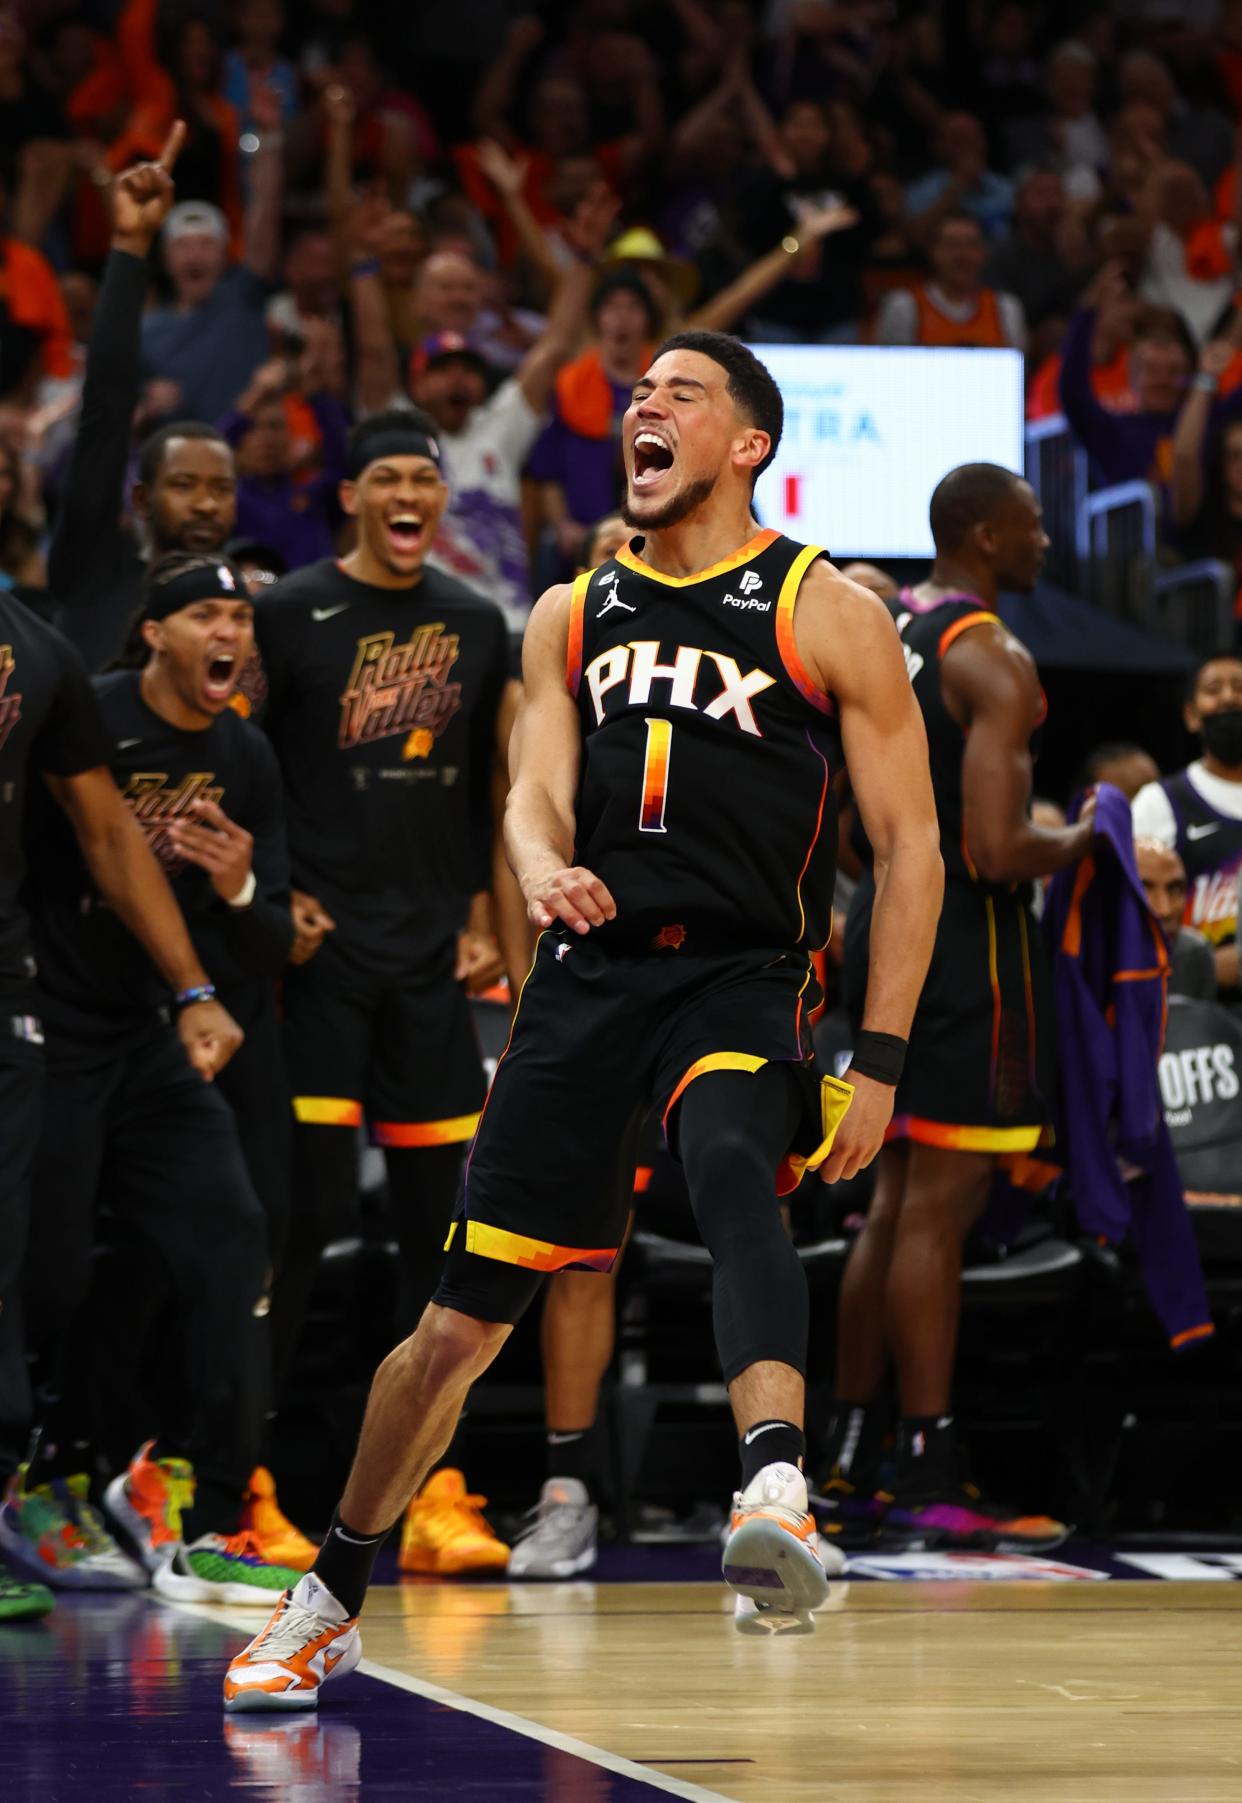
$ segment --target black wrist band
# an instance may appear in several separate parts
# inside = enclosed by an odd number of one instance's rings
[[[863,1030],[858,1033],[847,1076],[853,1073],[893,1087],[900,1082],[909,1041],[898,1036],[869,1030]]]

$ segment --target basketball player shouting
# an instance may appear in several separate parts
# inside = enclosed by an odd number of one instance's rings
[[[697,331],[670,338],[636,388],[623,425],[628,520],[640,534],[603,566],[542,597],[528,627],[514,781],[506,822],[508,852],[542,939],[467,1167],[463,1205],[439,1289],[415,1333],[379,1368],[349,1483],[317,1564],[228,1670],[228,1709],[312,1706],[324,1677],[352,1669],[361,1654],[356,1620],[377,1549],[450,1434],[471,1383],[489,1366],[548,1271],[612,1264],[626,1216],[636,1126],[653,1101],[662,1108],[715,1269],[715,1333],[741,1439],[742,1479],[724,1564],[744,1625],[811,1627],[810,1611],[827,1594],[801,1470],[807,1288],[775,1203],[779,1168],[789,1157],[835,1181],[871,1162],[882,1142],[939,912],[942,874],[924,734],[892,623],[875,597],[840,578],[819,552],[755,527],[750,494],[781,438],[783,402],[767,370],[731,338]],[[804,1020],[815,998],[809,951],[828,936],[835,840],[830,779],[844,754],[878,860],[871,991],[849,1087],[811,1069]]]

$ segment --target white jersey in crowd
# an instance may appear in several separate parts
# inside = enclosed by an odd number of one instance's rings
[[[428,560],[499,604],[511,625],[524,626],[532,602],[529,565],[521,512],[520,474],[543,422],[529,404],[515,378],[505,380],[490,399],[472,413],[464,429],[456,434],[438,433],[451,499]]]

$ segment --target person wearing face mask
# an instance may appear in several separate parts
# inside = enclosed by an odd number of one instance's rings
[[[1184,715],[1188,730],[1201,736],[1204,754],[1183,770],[1142,787],[1132,803],[1135,836],[1175,849],[1184,862],[1188,883],[1185,921],[1205,935],[1214,949],[1217,980],[1223,1000],[1239,1001],[1239,963],[1237,942],[1239,874],[1242,870],[1242,655],[1229,651],[1213,654],[1200,665],[1191,682]]]

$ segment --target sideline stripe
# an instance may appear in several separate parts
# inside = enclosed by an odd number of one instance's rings
[[[476,1717],[569,1754],[665,1794],[695,1803],[730,1803],[725,1796],[633,1762],[511,1712],[478,1701],[425,1680],[415,1678],[364,1658],[355,1669],[359,1672],[430,1701]],[[722,1623],[731,1630],[732,1624],[722,1615]]]
[[[364,1658],[355,1671],[434,1703],[477,1718],[563,1752],[659,1792],[692,1803],[731,1803],[723,1793],[712,1791],[639,1764],[526,1718]],[[251,1608],[178,1602],[151,1596],[151,1604],[207,1622],[226,1626],[252,1638],[260,1629],[262,1612]],[[297,1719],[319,1719],[317,1709],[297,1713]],[[721,1623],[731,1631],[733,1625],[722,1612]]]

